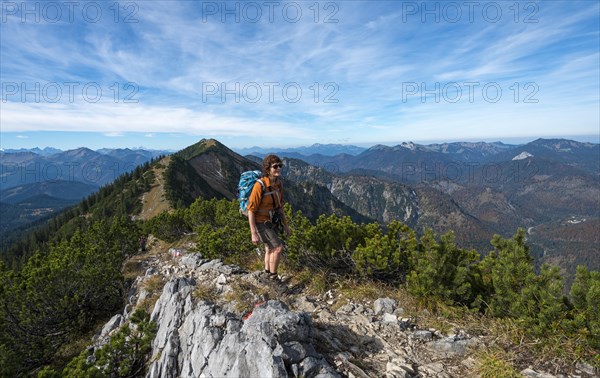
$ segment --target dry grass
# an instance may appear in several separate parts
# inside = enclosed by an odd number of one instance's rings
[[[308,270],[303,270],[293,275],[292,280],[294,285],[304,286],[304,295],[321,295],[325,293],[332,288],[332,284],[334,280],[325,272],[323,271],[316,272]]]
[[[140,288],[148,292],[146,298],[139,304],[138,308],[144,308],[148,313],[152,312],[155,304],[159,299],[165,284],[165,283],[162,277],[158,275],[153,276],[149,277],[142,283]]]
[[[547,372],[554,373],[573,373],[574,362],[584,360],[596,366],[600,365],[592,361],[595,352],[584,343],[584,334],[579,337],[567,337],[559,331],[552,333],[550,329],[544,338],[535,338],[528,334],[523,324],[513,319],[493,319],[482,317],[480,324],[487,330],[489,338],[493,340],[495,346],[514,356],[513,364],[521,369],[530,366],[536,366]]]
[[[145,267],[143,261],[138,256],[134,256],[134,257],[124,262],[122,270],[123,277],[127,280],[131,280],[131,281],[135,280],[139,276],[143,276],[145,272]]]
[[[261,247],[261,255],[259,256],[255,250],[256,247],[252,247],[254,248],[242,254],[237,254],[223,260],[224,264],[234,264],[239,266],[244,269],[251,271],[262,271],[264,268],[264,247]]]
[[[167,156],[160,161],[160,164],[156,165],[153,170],[155,180],[149,192],[145,193],[142,198],[142,209],[139,215],[139,219],[147,220],[165,211],[170,210],[170,206],[165,196],[163,173],[169,164],[170,156]]]
[[[487,332],[484,318],[479,314],[471,311],[465,307],[450,306],[442,301],[434,299],[424,300],[417,300],[413,299],[413,304],[409,310],[410,314],[421,323],[426,325],[429,328],[433,328],[445,334],[455,333],[462,330],[474,336],[485,335]]]
[[[361,280],[353,278],[344,278],[337,282],[337,293],[336,300],[331,307],[331,311],[336,311],[341,307],[349,302],[361,303],[366,305],[370,305],[374,301],[382,296],[387,296],[390,290],[386,290],[380,285],[371,281]]]
[[[156,294],[160,294],[165,284],[165,283],[162,277],[158,275],[153,275],[144,280],[141,286],[141,288],[147,291],[151,295]]]
[[[343,281],[341,289],[341,294],[349,299],[352,299],[356,301],[373,301],[381,297],[382,293],[389,293],[390,291],[375,283],[371,281],[360,281],[349,279]]]
[[[260,288],[246,282],[238,281],[231,285],[232,290],[225,295],[224,298],[227,302],[231,302],[235,303],[235,310],[241,313],[249,311],[252,309],[259,298],[270,297],[269,288]]]
[[[192,296],[195,300],[199,301],[201,300],[212,303],[216,303],[219,298],[219,295],[215,286],[211,284],[201,283],[196,286],[196,289],[192,292]]]
[[[496,350],[485,350],[476,354],[476,370],[478,375],[482,378],[521,378],[522,376],[515,368],[510,361],[514,360],[514,357],[503,351],[498,349]]]

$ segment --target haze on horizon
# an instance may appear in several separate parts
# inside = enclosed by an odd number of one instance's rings
[[[493,140],[461,140],[439,141],[403,141],[383,143],[365,144],[331,143],[315,143],[308,145],[254,145],[230,146],[226,146],[237,152],[250,150],[254,149],[259,150],[270,150],[274,151],[279,150],[308,149],[317,145],[339,146],[346,147],[358,147],[367,149],[377,145],[396,146],[405,143],[413,143],[426,146],[428,145],[450,143],[477,143],[481,142],[486,143],[502,143],[508,145],[523,145],[532,142],[537,139],[555,139],[572,140],[577,142],[586,143],[600,144],[599,136],[591,136],[587,137],[583,136],[578,138],[543,138],[527,139]],[[170,148],[151,148],[143,146],[116,146],[104,145],[99,147],[86,145],[80,145],[72,147],[60,148],[53,146],[30,145],[5,149],[0,147],[0,151],[6,151],[35,150],[54,149],[64,151],[75,150],[81,148],[88,148],[95,151],[103,149],[120,149],[141,150],[156,150],[172,152],[176,152],[189,146],[201,140],[198,140],[187,145]]]

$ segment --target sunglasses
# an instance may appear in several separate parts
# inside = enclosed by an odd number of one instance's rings
[[[275,163],[277,164],[273,164],[271,167],[275,169],[280,169],[284,166],[283,165],[282,163]]]

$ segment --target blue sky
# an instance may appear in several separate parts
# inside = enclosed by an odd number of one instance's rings
[[[1,1],[1,57],[0,148],[47,147],[65,148],[140,147],[177,150],[204,138],[215,138],[232,147],[287,147],[327,142],[367,146],[380,143],[498,140],[524,142],[542,137],[562,137],[599,142],[600,135],[600,2],[596,1],[325,1],[88,1]]]

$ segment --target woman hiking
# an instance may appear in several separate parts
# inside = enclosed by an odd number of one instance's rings
[[[262,166],[262,180],[264,187],[257,181],[254,186],[248,201],[248,216],[250,228],[252,236],[252,243],[256,245],[260,242],[265,243],[265,254],[264,259],[265,271],[271,279],[278,280],[278,276],[277,272],[280,259],[283,248],[283,243],[278,234],[278,230],[282,225],[287,237],[291,234],[288,226],[283,207],[284,201],[281,171],[283,165],[281,159],[275,155],[269,155],[264,158]]]

